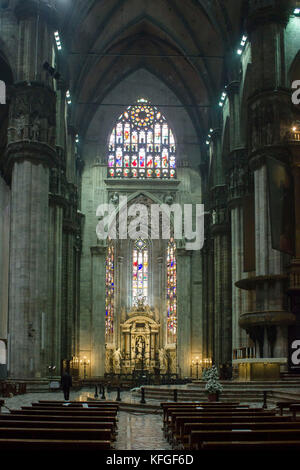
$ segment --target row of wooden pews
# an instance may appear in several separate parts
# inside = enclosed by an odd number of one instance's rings
[[[0,451],[50,451],[90,451],[109,450],[113,448],[117,432],[117,421],[118,405],[114,402],[84,402],[40,401],[29,406],[24,406],[20,409],[11,410],[10,413],[0,413]]]
[[[293,420],[291,416],[279,416],[276,409],[272,410],[266,410],[262,408],[250,408],[248,404],[242,406],[238,403],[213,403],[205,402],[203,403],[162,403],[163,415],[163,427],[165,436],[174,449],[187,450],[226,450],[232,451],[236,448],[240,450],[249,449],[274,449],[279,450],[293,449],[300,449],[300,421]]]

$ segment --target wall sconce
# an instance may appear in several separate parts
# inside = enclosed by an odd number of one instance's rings
[[[54,365],[49,365],[48,368],[51,378],[52,378],[53,373],[56,369],[56,366]]]

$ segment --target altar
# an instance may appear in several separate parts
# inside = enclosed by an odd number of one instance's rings
[[[160,322],[155,317],[149,306],[139,303],[131,309],[125,322],[120,325],[121,331],[121,349],[123,352],[122,373],[132,373],[135,371],[148,371],[153,374],[156,368],[159,368],[159,359],[158,355]]]

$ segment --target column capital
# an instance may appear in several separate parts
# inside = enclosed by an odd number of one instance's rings
[[[236,94],[238,94],[240,87],[240,82],[237,80],[231,82],[227,85],[226,90],[227,93],[229,98],[231,98]]]
[[[193,255],[193,251],[192,250],[188,250],[184,247],[181,247],[176,249],[176,252],[179,257],[191,257]]]
[[[210,131],[211,137],[213,141],[216,140],[221,137],[222,133],[222,132],[221,128],[214,128],[212,131],[211,133]]]
[[[288,150],[284,146],[280,147],[274,147],[268,152],[259,151],[255,152],[250,156],[249,161],[249,167],[251,171],[255,171],[266,165],[268,157],[270,157],[279,161],[286,164],[291,164],[291,156]]]
[[[249,33],[260,27],[270,23],[275,23],[280,24],[284,27],[287,25],[289,17],[292,11],[292,0],[250,0],[249,11],[246,22],[246,28]]]
[[[42,164],[50,168],[57,165],[57,155],[54,149],[47,144],[38,142],[22,141],[9,144],[6,150],[5,157],[5,162],[3,166],[3,172],[6,178],[10,179],[14,164],[14,163],[22,161],[30,161],[35,164]]]
[[[90,247],[90,249],[92,256],[101,256],[106,255],[107,251],[107,247],[103,245],[102,246],[98,245],[100,246],[94,246]]]
[[[47,23],[52,24],[54,29],[58,22],[57,17],[57,13],[53,6],[48,3],[37,0],[19,0],[16,6],[14,11],[16,16],[19,21],[24,20],[31,17],[35,17],[38,15],[44,19]]]
[[[31,141],[45,143],[55,148],[56,114],[56,94],[51,88],[39,82],[29,82],[25,81],[15,84],[11,89],[11,100],[9,116],[8,135],[8,144],[21,141]]]

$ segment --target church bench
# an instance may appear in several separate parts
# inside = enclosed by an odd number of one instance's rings
[[[55,414],[56,415],[66,416],[71,415],[81,417],[113,416],[118,414],[116,410],[97,410],[79,409],[81,410],[73,409],[67,410],[63,409],[63,410],[59,409],[51,410],[42,409],[42,410],[31,408],[30,406],[28,410],[25,406],[20,410],[9,410],[13,414],[21,414],[36,415],[41,414],[50,416]]]
[[[300,404],[290,404],[290,408],[289,406],[291,412],[292,412],[293,419],[296,419],[297,413],[299,413],[300,411]]]
[[[176,402],[168,402],[164,403],[165,402],[161,403],[161,407],[163,410],[163,414],[164,422],[166,419],[166,415],[168,410],[172,408],[175,409],[182,408],[186,409],[187,408],[191,408],[193,409],[197,407],[215,408],[219,409],[221,407],[230,407],[249,408],[249,405],[242,405],[241,406],[239,402],[225,402],[227,403],[217,402],[212,404],[211,402],[188,402],[190,403],[182,402],[184,403]]]
[[[281,416],[283,413],[283,409],[286,409],[290,410],[291,405],[300,405],[300,401],[291,401],[287,402],[277,402],[276,404],[277,408],[279,408]]]
[[[189,415],[187,414],[201,416],[208,415],[212,417],[225,416],[252,415],[252,416],[256,415],[260,416],[269,415],[275,415],[277,410],[270,410],[254,409],[256,408],[250,409],[228,409],[210,410],[188,409],[184,409],[180,408],[175,410],[173,409],[168,410],[166,417],[166,423],[168,424],[175,416],[179,416],[184,414]]]
[[[100,421],[96,422],[84,421],[60,421],[26,420],[22,420],[18,419],[14,420],[2,420],[0,417],[0,428],[45,428],[49,429],[54,428],[67,429],[71,428],[78,429],[110,429],[113,435],[115,432],[115,422],[111,421]]]
[[[36,407],[37,406],[41,406],[50,408],[50,409],[54,407],[61,407],[65,408],[65,407],[71,408],[69,407],[82,408],[83,406],[84,405],[88,405],[89,408],[100,408],[111,407],[115,407],[119,409],[119,404],[115,402],[88,402],[90,401],[82,402],[49,402],[50,403],[38,401],[40,402],[36,402],[32,403],[32,406]],[[66,403],[69,404],[66,406]]]
[[[168,423],[170,416],[174,413],[180,412],[211,413],[218,413],[216,414],[227,412],[238,412],[245,413],[261,412],[266,411],[261,408],[248,408],[226,407],[217,407],[219,408],[211,407],[202,407],[196,406],[190,407],[186,406],[182,407],[181,406],[177,407],[172,407],[166,408],[164,416],[164,424]]]
[[[18,452],[23,451],[28,452],[55,451],[59,451],[66,452],[71,451],[72,453],[77,452],[87,452],[103,450],[111,450],[111,442],[108,440],[73,440],[69,439],[60,440],[54,439],[52,440],[42,439],[4,438],[0,438],[0,450],[2,453],[6,451],[10,452],[14,451]]]
[[[245,413],[232,412],[228,413],[221,413],[223,412],[215,413],[216,412],[209,413],[180,411],[178,412],[172,412],[168,421],[164,429],[165,431],[165,437],[169,438],[175,432],[176,426],[176,420],[181,417],[188,419],[189,417],[193,417],[193,419],[197,419],[201,421],[206,418],[211,420],[213,422],[221,419],[222,417],[224,421],[230,421],[233,419],[245,418],[253,419],[267,417],[271,416],[276,417],[274,412],[270,411]]]
[[[264,452],[268,451],[277,452],[285,452],[289,450],[295,450],[299,451],[299,441],[287,440],[289,441],[255,441],[233,442],[203,442],[201,445],[201,452],[230,452],[231,456],[233,453],[242,452],[243,454],[247,451],[253,451]]]
[[[76,412],[83,410],[86,411],[109,411],[118,412],[120,408],[113,406],[109,405],[109,406],[86,407],[70,406],[51,406],[51,407],[40,405],[36,405],[38,406],[23,406],[20,408],[26,410],[30,409],[42,411],[44,410],[53,412],[58,411],[63,411],[70,412],[73,410]]]
[[[300,444],[298,440],[288,440],[286,441],[256,441],[234,442],[203,442],[201,445],[201,451],[207,451],[230,452],[231,456],[235,452],[239,451],[243,452],[248,451],[260,451],[285,452],[288,450],[295,450],[299,451],[299,444]]]
[[[47,421],[69,421],[76,422],[80,420],[84,421],[93,422],[101,422],[110,421],[115,423],[116,426],[118,420],[116,415],[110,415],[100,416],[102,415],[94,416],[85,416],[71,415],[59,414],[61,415],[53,414],[46,414],[33,413],[35,414],[22,413],[22,410],[19,409],[20,413],[6,413],[0,415],[0,421],[7,420],[23,420],[34,421],[38,420]]]
[[[112,441],[112,429],[88,429],[72,428],[60,429],[59,425],[55,428],[48,429],[46,428],[39,428],[35,427],[21,428],[16,427],[14,428],[9,427],[5,428],[0,427],[0,439],[8,438],[37,439],[59,439],[63,440],[67,439],[72,440],[97,440]]]
[[[92,404],[98,404],[103,405],[108,404],[119,405],[114,401],[94,400],[89,401],[91,400],[81,401],[76,400],[74,401],[70,400],[66,403],[77,404],[79,405],[83,403]],[[35,403],[37,403],[49,405],[56,404],[63,404],[67,402],[64,400],[37,400],[39,401]]]
[[[273,416],[245,416],[221,418],[202,418],[198,416],[189,416],[188,415],[184,416],[176,417],[175,422],[173,426],[173,434],[177,437],[182,437],[183,433],[186,434],[184,431],[184,427],[187,425],[193,426],[193,425],[209,429],[209,428],[214,426],[218,428],[224,425],[225,426],[236,423],[241,424],[246,423],[260,426],[261,422],[264,425],[268,424],[270,427],[273,426],[273,423],[280,423],[288,425],[292,423],[291,417],[287,416],[283,417]]]
[[[189,441],[189,437],[192,431],[210,431],[242,429],[248,429],[255,430],[262,429],[266,430],[271,429],[281,430],[292,429],[300,430],[300,423],[290,422],[285,421],[264,422],[244,422],[213,423],[185,423],[180,427],[180,431],[174,436],[173,442],[177,445],[179,444],[182,448],[188,447]]]
[[[278,429],[263,429],[265,430],[235,431],[228,430],[218,431],[191,431],[188,444],[186,449],[193,450],[197,450],[201,449],[202,443],[208,441],[212,441],[216,442],[221,441],[227,441],[231,442],[236,441],[283,441],[287,440],[294,441],[299,441],[299,447],[300,445],[300,429],[290,429],[286,430]]]
[[[274,423],[278,422],[283,423],[292,423],[291,416],[286,416],[282,417],[271,415],[273,416],[256,416],[258,415],[252,416],[252,415],[232,417],[222,417],[216,418],[187,415],[183,416],[177,416],[175,420],[174,431],[177,434],[181,434],[183,427],[186,423],[193,424],[197,424],[205,426],[209,426],[226,424],[231,423],[254,423],[258,424],[263,423],[269,423],[270,427]]]

